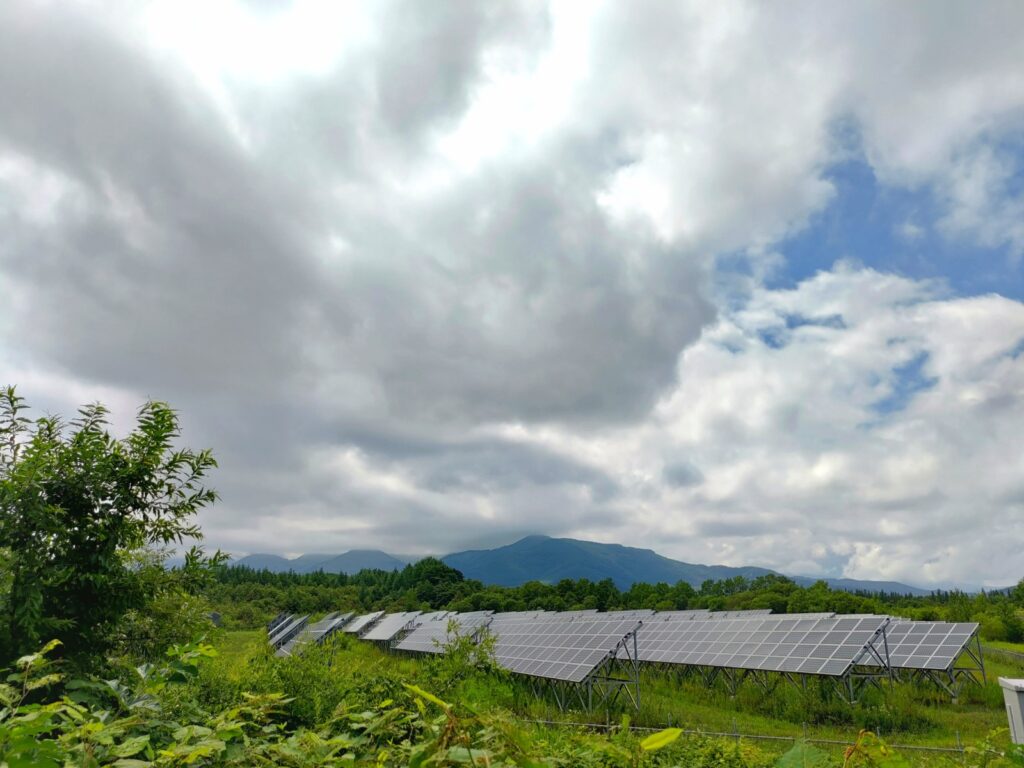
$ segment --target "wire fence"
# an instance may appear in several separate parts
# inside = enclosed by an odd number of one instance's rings
[[[985,645],[983,645],[982,648],[984,654],[999,655],[1011,658],[1019,662],[1024,663],[1024,653]]]
[[[736,730],[729,732],[712,731],[697,729],[680,729],[684,735],[706,736],[739,740],[744,739],[791,743],[801,741],[816,745],[847,748],[854,744],[849,741],[810,737],[806,736],[806,728],[803,736],[792,736],[765,734],[743,733]],[[521,723],[549,726],[595,730],[611,733],[621,728],[619,724],[573,722],[536,719],[520,719]],[[959,732],[956,732],[956,746],[935,746],[896,744],[886,742],[886,746],[899,751],[915,751],[965,756],[965,749],[960,739]],[[643,732],[656,732],[676,726],[652,727],[631,725],[629,730]]]

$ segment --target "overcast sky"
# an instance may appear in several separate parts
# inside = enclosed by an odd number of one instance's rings
[[[1024,576],[1024,8],[1021,2],[696,3],[300,2],[44,2],[0,1],[0,383],[14,383],[39,412],[67,413],[83,401],[104,400],[122,431],[146,398],[166,400],[182,412],[186,444],[215,451],[220,502],[201,518],[209,544],[236,553],[338,552],[367,546],[404,554],[439,553],[540,533],[643,546],[690,562],[763,565],[794,573],[1005,585]]]

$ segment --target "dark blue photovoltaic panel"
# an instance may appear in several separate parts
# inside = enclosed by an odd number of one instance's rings
[[[371,626],[384,615],[384,611],[377,611],[358,616],[349,623],[343,628],[343,632],[350,634],[359,634]]]
[[[448,611],[437,611],[429,613],[421,614],[416,618],[417,625],[423,623],[443,619],[452,613]]]
[[[890,624],[886,632],[891,668],[949,671],[980,628],[978,623],[952,623],[933,621],[898,621]]]
[[[709,613],[708,609],[695,609],[691,610],[657,611],[648,621],[702,620],[708,617]]]
[[[844,676],[854,664],[868,663],[867,645],[880,638],[889,617],[833,618],[822,619],[772,616],[710,621],[671,621],[645,623],[637,633],[637,649],[639,660],[644,662],[678,664],[834,676]]]
[[[443,619],[422,624],[418,626],[409,634],[393,646],[398,650],[422,653],[440,654],[454,638],[454,634],[450,630],[451,626],[460,636],[474,636],[484,627],[490,624],[493,619],[489,616],[468,616],[456,614]]]
[[[269,642],[272,647],[277,648],[290,640],[304,628],[308,620],[308,616],[303,616],[290,619],[280,624],[269,637]]]
[[[276,652],[277,656],[282,657],[296,654],[304,647],[310,643],[319,644],[332,634],[340,629],[351,616],[351,612],[344,613],[336,612],[327,615],[316,623],[307,626],[278,648]]]
[[[362,639],[383,642],[390,641],[412,623],[420,615],[418,611],[389,614],[385,616],[366,633],[362,637]]]
[[[535,619],[515,619],[495,620],[488,629],[495,637],[495,658],[500,666],[516,673],[554,680],[582,682],[606,660],[614,657],[618,647],[641,625],[638,619],[605,618],[603,614],[566,617],[559,614]]]

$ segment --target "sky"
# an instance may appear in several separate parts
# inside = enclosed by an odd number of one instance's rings
[[[502,544],[532,533],[642,546],[688,562],[768,566],[787,573],[1005,586],[1024,576],[1024,4],[951,2],[487,2],[81,1],[4,0],[0,13],[0,384],[15,384],[39,416],[104,401],[120,435],[146,399],[166,400],[181,413],[184,445],[211,448],[221,465],[210,479],[222,499],[200,517],[208,545],[235,553],[341,552],[357,547],[420,555]]]

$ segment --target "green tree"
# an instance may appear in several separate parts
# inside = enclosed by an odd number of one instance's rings
[[[107,409],[98,403],[80,408],[79,417],[69,422],[50,416],[33,421],[24,416],[26,406],[13,387],[0,390],[0,547],[4,551],[10,582],[3,613],[4,651],[10,658],[37,649],[43,640],[59,637],[68,656],[84,661],[98,657],[110,645],[116,623],[130,611],[145,607],[147,599],[146,581],[132,564],[131,554],[145,547],[171,545],[202,537],[193,519],[198,510],[215,501],[216,493],[203,485],[204,475],[217,464],[209,452],[175,448],[180,428],[176,413],[166,404],[150,401],[139,410],[134,430],[124,439],[113,438],[108,430]]]

